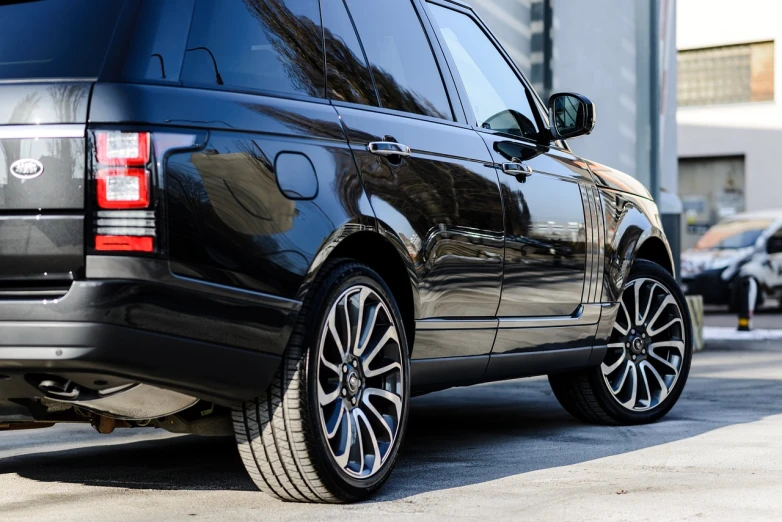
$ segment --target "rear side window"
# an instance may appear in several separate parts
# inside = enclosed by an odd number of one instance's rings
[[[39,0],[15,3],[0,2],[0,80],[19,79],[75,78],[94,78],[99,76],[124,0]]]
[[[260,90],[307,96],[323,97],[325,83],[320,10],[318,0],[197,0],[182,68],[181,80],[186,85],[237,90]]]
[[[453,114],[441,76],[429,42],[416,12],[410,0],[346,0],[370,64],[382,107],[438,118],[453,120]]]
[[[377,106],[378,100],[364,54],[355,31],[353,23],[344,5],[344,0],[321,0],[323,13],[323,21],[326,51],[327,79],[327,98],[335,100]]]

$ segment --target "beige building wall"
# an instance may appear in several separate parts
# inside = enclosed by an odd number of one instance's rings
[[[775,101],[700,107],[682,107],[678,109],[677,119],[679,128],[679,157],[707,157],[745,155],[745,204],[747,211],[782,207],[782,105],[779,100],[782,82],[782,0],[744,0],[739,4],[732,0],[678,0],[678,46],[679,50],[772,40],[776,42],[775,57]]]

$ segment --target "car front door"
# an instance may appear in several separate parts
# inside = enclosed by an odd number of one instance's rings
[[[458,72],[457,84],[470,122],[485,142],[499,173],[505,211],[506,240],[503,291],[498,312],[500,329],[493,353],[515,353],[540,350],[542,346],[552,349],[590,343],[600,308],[581,306],[599,301],[598,267],[602,258],[602,222],[597,194],[590,172],[580,160],[567,150],[550,142],[544,116],[530,88],[485,28],[472,12],[438,0],[431,0],[428,5],[452,70]],[[518,329],[548,325],[587,326],[581,333],[571,330],[564,335],[555,328],[537,330],[537,335],[519,335]]]
[[[502,281],[504,241],[504,226],[500,187],[493,161],[484,143],[466,122],[451,77],[441,74],[427,28],[412,0],[398,0],[390,10],[385,0],[346,0],[347,13],[342,0],[322,0],[327,54],[327,97],[331,99],[343,122],[373,208],[381,225],[391,231],[409,253],[418,283],[419,304],[413,360],[417,361],[460,357],[469,368],[464,374],[477,378],[482,375],[494,339]],[[445,368],[440,362],[434,368]]]

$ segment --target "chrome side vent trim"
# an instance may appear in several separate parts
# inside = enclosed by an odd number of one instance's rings
[[[584,288],[582,298],[582,303],[598,303],[602,301],[605,255],[605,238],[603,210],[599,191],[595,186],[580,185],[580,188],[585,215],[586,243],[586,271]]]

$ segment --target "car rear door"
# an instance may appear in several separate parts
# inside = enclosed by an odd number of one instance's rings
[[[84,272],[84,217],[86,150],[85,129],[91,86],[99,74],[124,0],[50,0],[45,2],[14,2],[0,4],[0,298],[55,297],[65,293],[73,280]]]
[[[380,223],[405,244],[415,267],[420,301],[413,359],[486,357],[491,349],[496,327],[495,315],[500,299],[504,229],[499,180],[484,142],[467,126],[450,76],[443,78],[425,26],[412,0],[394,1],[392,10],[385,0],[346,0],[350,17],[339,0],[323,0],[328,70],[328,96],[334,103],[346,128],[369,198]],[[480,377],[485,367],[485,360],[472,367]],[[354,23],[361,41],[353,31]]]

